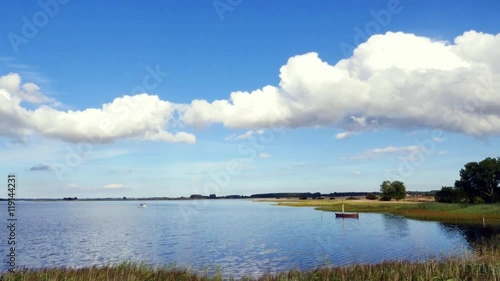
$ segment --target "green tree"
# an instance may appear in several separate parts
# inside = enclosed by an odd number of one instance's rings
[[[406,188],[403,182],[399,181],[395,181],[391,182],[386,180],[380,185],[381,200],[385,201],[389,201],[392,199],[400,200],[406,197]]]
[[[390,201],[392,198],[393,190],[392,192],[391,182],[386,180],[385,182],[384,180],[380,186],[380,200],[385,201]]]
[[[483,201],[490,203],[500,202],[500,157],[496,158],[497,159],[488,157],[480,162],[470,162],[464,165],[464,168],[460,170],[460,180],[455,181],[455,188],[462,191],[466,195],[469,202],[472,203]]]
[[[406,196],[406,188],[403,182],[399,181],[393,181],[391,184],[393,191],[393,198],[397,200],[398,201],[405,198]]]
[[[461,190],[451,187],[449,187],[443,186],[441,190],[437,192],[436,193],[434,197],[435,197],[435,201],[439,202],[448,203],[460,203],[464,201],[465,199],[465,194]]]

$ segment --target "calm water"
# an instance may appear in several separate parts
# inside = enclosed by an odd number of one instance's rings
[[[280,207],[267,203],[257,203],[244,200],[205,200],[201,201],[168,201],[148,202],[148,208],[137,208],[138,202],[17,202],[17,261],[19,265],[31,267],[46,267],[67,266],[78,267],[130,261],[144,262],[154,265],[174,264],[199,269],[221,267],[235,277],[243,274],[256,275],[266,272],[284,271],[292,268],[309,269],[324,265],[342,265],[352,263],[379,262],[384,260],[405,259],[415,260],[443,254],[463,254],[470,249],[469,242],[481,236],[500,232],[499,227],[466,226],[409,220],[399,216],[378,214],[360,214],[360,219],[335,219],[333,213],[316,211],[311,208]],[[6,225],[5,202],[1,202],[1,218]],[[6,255],[7,247],[6,242],[0,246],[2,258]],[[8,266],[3,262],[0,269],[5,270]],[[9,234],[4,230],[3,238]]]

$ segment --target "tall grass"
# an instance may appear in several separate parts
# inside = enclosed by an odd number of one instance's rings
[[[23,269],[16,272],[3,274],[0,280],[30,281],[34,280],[45,281],[52,281],[63,280],[67,281],[92,280],[111,280],[120,281],[124,280],[128,281],[157,280],[223,280],[221,273],[217,272],[213,274],[204,273],[198,273],[192,270],[187,269],[174,266],[154,267],[143,264],[137,264],[126,262],[121,264],[112,266],[97,267],[97,266],[79,269],[71,268],[47,268],[39,270]]]
[[[500,223],[500,204],[478,204],[474,205],[468,204],[452,204],[433,202],[393,202],[371,201],[344,201],[304,200],[297,201],[292,200],[278,202],[278,205],[301,207],[316,207],[317,210],[338,212],[341,211],[341,205],[344,204],[347,212],[364,212],[387,213],[398,214],[410,218],[425,220],[450,221],[459,221],[482,222],[483,219]]]
[[[307,271],[293,270],[285,272],[265,275],[258,277],[242,277],[241,280],[259,280],[266,281],[289,280],[347,280],[352,281],[386,280],[390,281],[409,280],[476,280],[481,281],[500,280],[500,234],[492,238],[484,240],[474,245],[475,255],[463,257],[452,257],[439,260],[435,259],[421,262],[393,261],[376,264],[365,264],[336,267],[325,267]],[[116,266],[94,267],[79,269],[63,268],[36,270],[24,270],[14,273],[3,274],[0,280],[11,281],[9,280],[28,281],[34,280],[47,281],[66,280],[70,281],[89,280],[114,280],[118,281],[169,280],[217,281],[226,279],[235,280],[234,278],[224,278],[221,272],[216,272],[215,274],[199,273],[186,269],[179,268],[174,266],[156,268],[141,264],[124,263]]]

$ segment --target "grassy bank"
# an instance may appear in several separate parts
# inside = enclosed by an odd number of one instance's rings
[[[500,236],[497,236],[474,247],[476,254],[469,257],[459,257],[419,262],[394,261],[375,264],[367,264],[338,267],[320,268],[308,271],[292,270],[286,272],[274,274],[267,274],[257,278],[243,277],[242,280],[263,280],[267,281],[276,280],[375,280],[480,280],[500,280]],[[4,274],[1,279],[7,281],[13,280],[24,281],[38,280],[42,281],[69,280],[114,280],[118,281],[147,280],[224,280],[223,276],[219,273],[212,275],[204,273],[198,273],[185,269],[174,267],[166,267],[156,268],[128,263],[120,265],[96,268],[72,269],[68,268],[20,271],[13,274]]]
[[[340,212],[342,204],[344,204],[346,212],[361,212],[390,213],[402,215],[409,218],[425,220],[481,222],[483,218],[490,222],[500,223],[500,204],[482,204],[478,205],[462,204],[450,204],[434,202],[402,201],[392,201],[388,202],[373,200],[346,200],[342,201],[337,199],[335,200],[299,200],[291,199],[289,200],[271,200],[280,205],[302,207],[314,207],[318,210],[336,212]]]

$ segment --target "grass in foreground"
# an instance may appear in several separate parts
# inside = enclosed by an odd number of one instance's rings
[[[389,213],[398,214],[410,218],[425,220],[450,221],[460,221],[481,222],[483,218],[490,221],[495,221],[500,223],[500,204],[482,204],[478,205],[462,204],[450,204],[434,202],[407,202],[403,201],[397,202],[393,201],[389,202],[380,201],[356,200],[322,200],[278,200],[278,205],[301,207],[316,207],[317,210],[325,211],[340,212],[342,204],[344,204],[346,212],[362,212]]]
[[[479,280],[483,281],[500,280],[500,234],[475,246],[476,256],[448,258],[440,261],[434,259],[422,262],[409,262],[401,261],[385,262],[377,264],[367,264],[338,267],[322,268],[308,271],[292,270],[283,273],[271,274],[266,274],[258,278],[244,277],[240,280],[260,280],[264,281],[287,280],[361,280],[365,281],[370,280],[437,280]],[[165,267],[157,268],[129,263],[125,263],[116,266],[96,267],[81,269],[66,268],[37,270],[25,270],[12,274],[4,274],[0,279],[7,281],[13,280],[24,281],[38,280],[42,281],[71,280],[114,280],[119,281],[174,280],[182,281],[187,280],[225,280],[220,272],[213,275],[203,273],[199,274],[189,270],[175,267]]]

